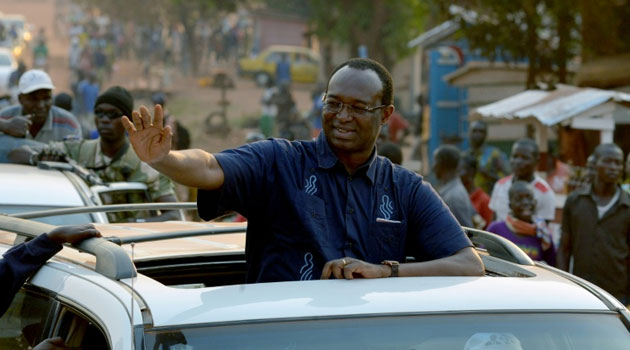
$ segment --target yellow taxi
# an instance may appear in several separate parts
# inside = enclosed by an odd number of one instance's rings
[[[319,56],[309,48],[296,46],[278,45],[274,45],[268,47],[255,57],[247,58],[243,58],[238,61],[238,65],[239,73],[243,75],[252,75],[259,86],[265,86],[269,80],[275,76],[276,65],[282,58],[283,54],[287,54],[290,62],[291,77],[293,82],[308,83],[313,83],[317,81],[319,72],[320,60]]]

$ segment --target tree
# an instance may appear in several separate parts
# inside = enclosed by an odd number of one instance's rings
[[[326,60],[326,50],[331,51],[333,42],[348,45],[350,56],[356,56],[359,46],[365,45],[369,56],[385,65],[390,69],[397,60],[411,52],[406,43],[424,30],[423,25],[427,7],[425,2],[418,0],[399,0],[395,1],[377,0],[354,1],[350,0],[310,0],[309,21],[313,32],[324,46],[324,59]]]
[[[575,5],[579,10],[581,21],[582,57],[584,62],[600,57],[630,52],[630,25],[630,2],[622,0],[578,0]]]
[[[576,10],[565,0],[514,0],[510,1],[494,0],[477,0],[475,1],[460,1],[461,8],[451,8],[450,10],[461,23],[461,33],[468,41],[472,49],[477,50],[491,61],[498,60],[509,62],[527,61],[529,65],[527,75],[526,88],[535,88],[538,82],[546,82],[552,85],[556,82],[567,83],[567,63],[578,54],[578,33],[576,25]]]

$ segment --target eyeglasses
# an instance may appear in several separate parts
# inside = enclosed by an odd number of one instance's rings
[[[384,105],[373,107],[367,106],[363,107],[347,104],[337,101],[324,100],[324,104],[323,108],[325,112],[330,113],[340,113],[345,105],[346,106],[349,114],[362,116],[373,111],[388,106]]]
[[[96,110],[95,112],[95,116],[100,119],[102,119],[106,117],[110,120],[114,120],[115,119],[120,118],[124,115],[123,114],[122,112],[114,111],[110,111]]]

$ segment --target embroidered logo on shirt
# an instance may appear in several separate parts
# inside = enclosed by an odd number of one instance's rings
[[[389,195],[383,195],[381,204],[379,207],[380,212],[384,218],[388,220],[391,219],[391,215],[393,214],[393,203],[388,196]]]
[[[306,181],[305,190],[306,193],[310,195],[314,195],[317,191],[316,182],[317,182],[317,178],[315,175],[311,175]]]
[[[309,252],[307,252],[304,256],[304,261],[305,263],[301,268],[299,272],[300,274],[300,279],[301,281],[308,280],[312,280],[312,272],[314,265],[312,259],[313,261],[313,255]]]

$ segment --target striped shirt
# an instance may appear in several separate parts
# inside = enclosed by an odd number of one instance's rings
[[[42,127],[35,137],[29,134],[24,138],[31,139],[45,143],[53,141],[60,141],[76,139],[82,139],[81,127],[76,117],[72,114],[56,106],[52,106],[47,119]],[[0,111],[0,119],[10,119],[16,116],[22,116],[22,105],[14,105],[1,110]]]

